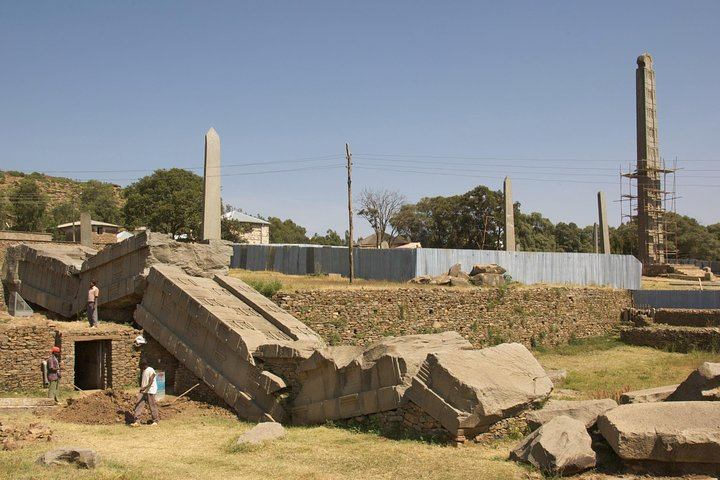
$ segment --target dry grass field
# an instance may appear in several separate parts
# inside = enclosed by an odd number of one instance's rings
[[[132,480],[166,478],[205,479],[261,479],[265,478],[322,479],[362,478],[367,479],[512,479],[543,478],[538,472],[507,460],[508,451],[518,442],[517,437],[488,444],[468,444],[458,448],[412,440],[394,440],[369,432],[360,432],[331,426],[289,427],[286,439],[252,448],[237,448],[235,440],[252,426],[216,409],[191,408],[183,410],[155,427],[130,428],[121,422],[110,425],[88,425],[59,420],[59,413],[0,413],[0,424],[18,426],[40,423],[50,426],[53,432],[51,441],[28,442],[23,448],[13,451],[0,451],[0,479],[123,479]],[[703,361],[720,361],[720,354],[702,353],[679,354],[625,345],[612,338],[596,338],[559,348],[533,352],[544,367],[567,369],[568,377],[557,388],[576,390],[575,398],[615,397],[620,391],[678,383]],[[34,465],[35,459],[44,452],[62,446],[92,448],[98,451],[102,459],[101,465],[93,471],[64,467],[48,468]],[[616,478],[595,471],[580,476],[584,479]]]

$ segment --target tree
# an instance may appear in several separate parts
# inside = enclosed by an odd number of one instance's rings
[[[519,210],[519,203],[516,203],[517,207],[514,218],[517,243],[520,250],[531,252],[551,252],[556,250],[555,231],[555,227],[551,221],[543,216],[538,212],[533,212],[528,215],[522,214]]]
[[[422,198],[416,205],[404,205],[393,218],[393,225],[399,233],[419,242],[425,247],[434,248],[495,249],[501,248],[503,241],[504,225],[503,198],[500,192],[492,191],[482,185],[464,194],[448,197]]]
[[[361,192],[359,200],[360,207],[357,211],[358,215],[364,218],[369,222],[375,233],[376,243],[376,247],[379,247],[384,238],[388,226],[392,226],[392,220],[406,201],[405,197],[401,194],[397,192],[385,190],[379,190],[375,191],[366,189]],[[393,227],[390,233],[390,238],[392,239],[397,230]]]
[[[90,180],[83,185],[80,199],[81,211],[89,212],[93,220],[117,224],[122,222],[123,213],[119,206],[113,185],[95,180]]]
[[[236,243],[247,243],[247,239],[242,235],[250,232],[253,228],[251,226],[234,219],[222,218],[221,221],[221,239]]]
[[[23,231],[32,231],[39,232],[45,229],[47,222],[46,214],[47,202],[47,196],[42,192],[34,179],[26,176],[10,194],[10,200],[12,203],[15,216],[15,224],[12,230]]]
[[[8,200],[5,192],[0,192],[0,230],[7,230],[10,226],[10,220],[12,216],[12,206]]]
[[[169,170],[157,170],[151,175],[144,177],[125,188],[123,193],[126,199],[124,210],[127,226],[132,227],[145,226],[154,231],[168,233],[174,236],[186,235],[189,240],[198,239],[201,235],[201,226],[203,199],[203,191],[202,178],[194,173],[181,169],[174,168]]]
[[[715,260],[720,260],[720,238],[712,233],[713,230],[700,224],[693,218],[668,212],[668,223],[674,226],[675,233],[674,238],[675,248],[677,249],[679,258],[685,258],[714,261]],[[670,240],[674,240],[671,236]]]
[[[568,224],[560,221],[555,227],[555,240],[557,251],[568,252],[589,253],[594,251],[594,247],[592,237],[592,227],[586,227],[586,229],[582,229],[572,222]]]
[[[611,251],[616,254],[633,255],[638,256],[638,230],[637,223],[633,221],[628,221],[630,222],[622,223],[618,228],[610,228],[610,235]]]
[[[294,223],[292,220],[288,219],[284,221],[276,217],[269,217],[268,221],[270,224],[270,243],[281,243],[300,244],[310,242],[306,235],[306,229]]]
[[[316,233],[309,239],[309,243],[314,244],[320,245],[337,246],[347,245],[347,243],[340,237],[338,233],[331,229],[328,229],[325,236],[321,236]]]

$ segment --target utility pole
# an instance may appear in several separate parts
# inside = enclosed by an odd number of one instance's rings
[[[349,237],[348,241],[349,263],[349,283],[352,283],[354,276],[353,242],[353,224],[352,201],[351,185],[352,183],[352,157],[348,143],[346,143],[347,170],[348,176],[347,182],[348,188],[348,203],[349,225]]]

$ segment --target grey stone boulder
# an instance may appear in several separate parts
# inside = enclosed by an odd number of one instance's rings
[[[503,419],[514,415],[549,396],[553,386],[543,369],[529,351],[521,344],[513,343],[477,350],[461,350],[429,354],[406,392],[406,397],[438,421],[445,429],[459,437],[470,438],[488,430],[491,425]]]
[[[448,272],[448,276],[453,277],[457,277],[461,276],[462,272],[462,267],[460,263],[457,263],[450,267],[450,268]]]
[[[614,400],[610,399],[604,399],[600,400],[569,401],[565,400],[551,400],[540,410],[529,412],[526,416],[526,420],[531,429],[535,429],[545,424],[554,418],[561,416],[565,416],[579,421],[584,424],[586,429],[591,428],[596,422],[598,417],[607,411],[618,406]]]
[[[676,385],[671,385],[647,389],[626,392],[620,395],[620,404],[648,403],[665,401],[670,395],[676,391],[679,385],[675,384]]]
[[[656,462],[672,467],[682,464],[697,464],[709,466],[713,470],[720,473],[720,402],[658,402],[621,405],[599,417],[597,424],[600,432],[619,457],[625,461]]]
[[[96,451],[92,449],[85,449],[73,447],[66,447],[50,451],[45,453],[38,458],[35,463],[39,465],[44,465],[49,466],[53,465],[74,464],[83,468],[93,469],[100,464],[100,458]]]
[[[681,383],[675,391],[667,397],[666,401],[715,401],[720,400],[720,363],[715,363],[705,362],[697,369],[691,373],[685,381]]]
[[[585,427],[583,422],[563,416],[558,416],[550,420],[537,430],[524,439],[520,446],[511,452],[510,456],[511,460],[526,462],[551,475],[572,475],[594,467],[597,461],[595,452],[591,448],[592,440]]]
[[[493,274],[502,275],[506,273],[506,269],[496,264],[476,264],[471,268],[470,276],[474,276],[480,274]]]
[[[287,433],[286,429],[279,423],[275,422],[264,422],[258,424],[238,438],[236,444],[259,444],[270,441],[280,439],[285,437]]]
[[[502,274],[482,273],[478,273],[470,276],[470,281],[473,285],[480,286],[500,286],[505,284],[505,280]]]

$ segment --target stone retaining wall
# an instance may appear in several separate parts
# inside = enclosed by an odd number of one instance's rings
[[[519,342],[529,347],[563,344],[572,339],[606,334],[618,325],[621,311],[632,305],[629,291],[602,288],[537,287],[533,288],[501,288],[406,288],[387,290],[326,290],[287,292],[280,292],[273,298],[278,305],[316,331],[330,344],[366,345],[383,337],[454,330],[470,341],[476,348],[507,342]]]
[[[714,327],[693,327],[671,326],[657,327],[659,326],[637,327],[623,326],[621,330],[621,341],[633,345],[647,346],[660,349],[664,349],[676,352],[686,353],[695,350],[716,352],[720,351],[720,328]]]
[[[43,387],[41,371],[41,362],[49,357],[51,348],[55,345],[55,330],[49,329],[46,324],[31,325],[33,324],[15,326],[11,325],[0,324],[0,382],[0,391],[9,392]]]
[[[58,346],[62,349],[60,387],[72,388],[75,376],[75,348],[77,342],[90,341],[106,341],[103,376],[105,387],[119,388],[136,384],[138,375],[139,351],[133,347],[133,340],[139,332],[129,327],[120,325],[114,326],[105,325],[100,329],[88,329],[82,321],[69,324],[36,319],[0,325],[0,392],[7,392],[43,388],[40,363],[49,357],[51,347]]]

